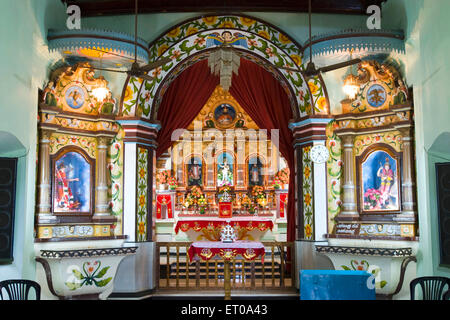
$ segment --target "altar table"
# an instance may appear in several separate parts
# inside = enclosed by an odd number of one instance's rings
[[[257,240],[268,230],[272,230],[274,225],[272,220],[268,218],[252,217],[235,217],[226,219],[222,218],[206,217],[208,218],[196,217],[191,218],[182,218],[177,221],[175,228],[175,233],[178,234],[180,230],[187,233],[192,237],[194,237],[193,241],[204,239],[212,241],[216,241],[220,240],[220,231],[227,223],[231,226],[235,228],[238,240]]]
[[[265,251],[264,245],[260,242],[250,241],[237,241],[230,243],[226,243],[219,241],[201,241],[192,243],[188,250],[189,261],[191,262],[195,259],[200,259],[204,261],[208,261],[212,259],[224,259],[224,282],[225,300],[230,300],[231,298],[230,261],[239,256],[243,257],[246,261],[252,261],[260,257],[263,262]]]

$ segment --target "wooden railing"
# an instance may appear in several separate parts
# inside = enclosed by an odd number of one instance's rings
[[[191,290],[195,288],[200,289],[218,289],[223,288],[224,282],[224,260],[196,261],[190,263],[186,253],[192,242],[158,242],[156,248],[156,256],[159,257],[157,268],[157,272],[158,278],[156,283],[159,289],[163,289]],[[232,260],[230,268],[232,289],[286,289],[295,287],[293,279],[293,275],[295,271],[295,265],[294,246],[293,242],[264,242],[265,250],[265,256],[263,260],[260,258],[250,262],[240,258]]]

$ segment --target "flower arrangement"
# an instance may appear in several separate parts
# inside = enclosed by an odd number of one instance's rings
[[[203,214],[205,213],[205,209],[207,206],[207,201],[204,195],[202,195],[197,199],[197,203],[200,209],[200,213]]]
[[[187,209],[188,208],[193,205],[199,206],[199,200],[202,203],[204,202],[206,205],[207,201],[206,198],[205,198],[201,189],[199,186],[193,186],[191,189],[190,193],[187,194],[184,201],[184,205]],[[203,199],[204,200],[201,200],[199,199]]]
[[[265,195],[264,188],[261,186],[254,186],[252,189],[251,194],[252,196],[255,200],[259,198],[266,198],[266,193]]]
[[[242,206],[247,209],[252,205],[252,202],[250,198],[246,195],[245,194],[242,198],[241,203]]]
[[[190,194],[193,198],[197,200],[199,198],[204,195],[203,194],[203,193],[200,187],[198,186],[193,186],[191,189]]]
[[[276,173],[275,178],[276,180],[277,178],[280,182],[280,184],[288,184],[289,182],[289,177],[290,173],[289,168],[286,167]]]
[[[177,188],[177,181],[175,177],[168,177],[167,182],[169,186],[170,189],[173,190]]]
[[[218,194],[229,193],[231,193],[231,187],[228,185],[224,185],[220,187],[219,186],[218,193]]]
[[[366,210],[370,210],[376,208],[380,203],[380,202],[382,195],[381,191],[380,191],[376,189],[368,189],[364,194],[364,209]]]
[[[277,177],[275,177],[273,181],[273,186],[275,189],[279,189],[281,188],[281,184],[282,184],[280,179]]]
[[[170,178],[171,174],[169,170],[162,170],[164,171],[159,171],[156,176],[156,182],[159,184],[163,184],[167,183],[169,178]]]

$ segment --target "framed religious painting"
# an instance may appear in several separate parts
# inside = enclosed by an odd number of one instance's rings
[[[362,155],[356,158],[357,164],[358,194],[358,199],[359,211],[363,214],[372,214],[376,213],[380,214],[401,213],[401,155],[389,146],[384,144],[375,144],[366,149]]]
[[[90,158],[84,150],[75,146],[67,146],[58,151],[51,159],[52,163],[52,210],[54,215],[92,215],[94,206],[94,189],[95,159]]]
[[[263,184],[263,164],[260,158],[255,156],[251,157],[249,157],[248,164],[248,186],[262,186]]]
[[[186,164],[185,173],[186,171],[186,180],[187,186],[202,186],[203,184],[203,170],[202,172],[203,165],[202,158],[199,156],[194,156],[190,157]]]

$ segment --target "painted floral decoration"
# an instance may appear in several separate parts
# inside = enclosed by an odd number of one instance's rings
[[[97,261],[91,262],[83,262],[82,269],[81,273],[78,269],[72,269],[72,273],[75,278],[81,281],[68,281],[64,284],[71,290],[75,290],[85,285],[89,286],[94,285],[98,287],[103,287],[107,285],[112,279],[112,277],[102,279],[110,268],[110,266],[105,267],[100,270],[101,265],[101,261]]]
[[[365,192],[364,197],[364,209],[366,210],[370,210],[375,209],[378,207],[380,207],[380,203],[382,195],[381,191],[376,189],[369,189]]]

